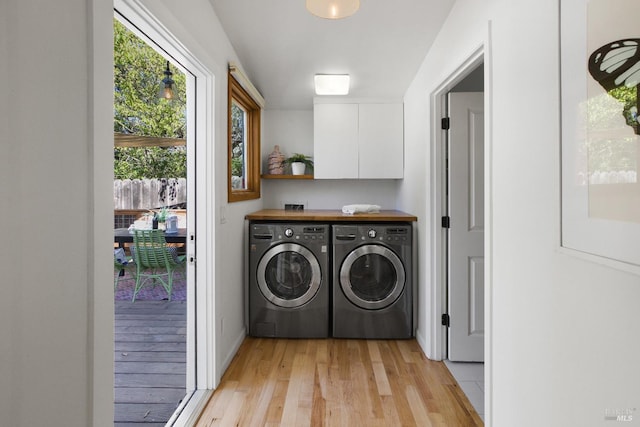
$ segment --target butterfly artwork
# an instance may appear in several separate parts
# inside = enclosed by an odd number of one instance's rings
[[[640,135],[640,118],[638,114],[640,107],[640,39],[631,38],[610,42],[594,51],[590,56],[588,62],[588,70],[592,77],[612,96],[623,104],[623,115],[627,124],[634,129],[635,134]]]
[[[560,0],[560,104],[562,189],[561,194],[561,247],[599,257],[614,268],[640,268],[640,121],[640,33],[637,19],[640,14],[640,0]]]

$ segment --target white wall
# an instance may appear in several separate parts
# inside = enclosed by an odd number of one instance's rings
[[[429,95],[475,48],[491,39],[486,58],[490,124],[488,198],[489,208],[493,217],[489,251],[490,275],[486,296],[492,309],[488,346],[488,366],[487,393],[491,400],[487,423],[494,426],[588,426],[609,425],[604,420],[605,409],[639,408],[640,398],[640,372],[637,366],[637,356],[640,350],[640,276],[627,273],[569,254],[559,248],[560,235],[559,114],[558,12],[557,1],[488,1],[458,0],[405,98],[405,110],[407,117],[406,158],[420,158],[430,165]],[[421,234],[420,263],[421,309],[419,331],[424,334],[430,330],[429,274],[428,229],[424,227],[430,221],[429,170],[424,171],[416,164],[407,168],[399,199],[399,207],[418,214]],[[487,38],[489,19],[491,23],[491,36]]]
[[[262,180],[262,192],[264,209],[284,209],[284,203],[303,203],[307,209],[341,209],[344,205],[357,203],[372,204],[380,205],[383,209],[396,209],[398,180],[315,180],[311,181],[297,180]],[[263,164],[263,171],[268,172],[267,159],[276,144],[280,146],[280,150],[286,157],[298,152],[313,157],[313,110],[273,110],[265,109],[263,116],[262,152]]]
[[[94,396],[112,395],[110,377],[92,374],[94,366],[100,370],[113,353],[109,340],[93,341],[94,299],[112,295],[109,262],[109,238],[102,240],[94,234],[93,209],[112,205],[106,192],[106,203],[95,203],[93,196],[109,178],[108,170],[102,180],[93,180],[94,154],[103,154],[102,147],[94,147],[93,113],[99,112],[90,104],[92,77],[90,58],[90,33],[88,19],[92,19],[92,1],[73,0],[60,3],[7,1],[1,4],[0,76],[5,83],[1,99],[2,133],[0,179],[3,183],[2,198],[6,203],[0,210],[4,239],[0,256],[1,285],[0,320],[0,412],[2,425],[19,426],[51,425],[84,426],[91,424],[95,381],[105,381]],[[111,296],[102,305],[108,311],[113,304]],[[97,282],[95,273],[105,273]]]
[[[262,145],[263,173],[268,173],[268,168],[267,159],[269,155],[274,149],[274,145],[279,145],[281,153],[287,157],[295,153],[301,153],[313,157],[313,112],[311,109],[307,110],[275,110],[269,109],[267,99],[267,104],[263,112],[262,133]]]

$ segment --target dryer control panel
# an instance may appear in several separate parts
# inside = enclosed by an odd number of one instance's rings
[[[411,226],[367,226],[366,225],[360,227],[358,234],[360,240],[365,241],[377,241],[391,243],[401,243],[410,241],[411,231]]]
[[[335,244],[346,243],[356,241],[365,243],[370,242],[385,242],[389,244],[411,244],[412,234],[412,224],[360,224],[358,225],[335,225],[333,229],[334,231],[333,240]]]
[[[390,227],[385,229],[385,240],[388,242],[405,242],[410,241],[410,235],[411,227]]]

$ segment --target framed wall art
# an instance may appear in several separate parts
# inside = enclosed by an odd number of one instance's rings
[[[562,172],[562,246],[617,261],[633,267],[640,267],[640,96],[640,27],[637,20],[640,15],[640,0],[560,0],[560,33]]]

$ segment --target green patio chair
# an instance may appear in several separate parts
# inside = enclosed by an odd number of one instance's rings
[[[114,249],[114,292],[116,291],[119,283],[120,278],[123,277],[125,272],[128,271],[131,276],[135,278],[135,265],[132,258],[127,257],[123,248]]]
[[[160,282],[167,292],[169,301],[171,298],[173,283],[173,276],[175,271],[184,273],[186,264],[185,260],[186,256],[178,256],[175,248],[167,246],[163,230],[134,230],[134,244],[132,248],[133,257],[136,268],[136,283],[132,300],[133,303],[137,295],[140,290],[145,283],[150,280],[154,283]]]

